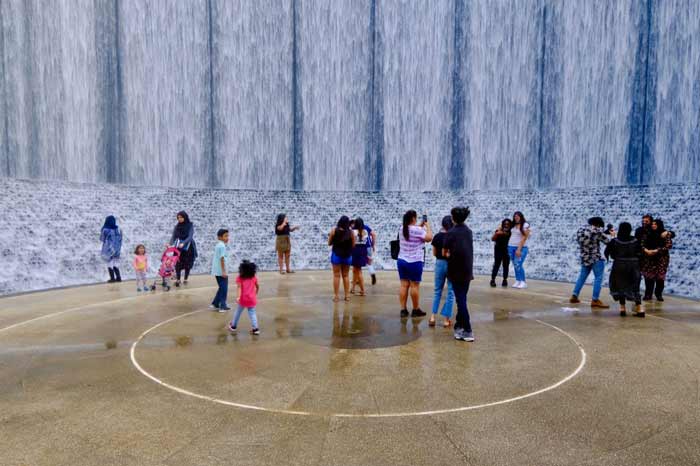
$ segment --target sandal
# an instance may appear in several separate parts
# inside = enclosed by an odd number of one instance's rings
[[[350,297],[349,296],[345,296],[344,299],[344,301],[350,301]]]
[[[435,327],[436,325],[436,321],[434,316],[435,315],[431,316],[428,323],[429,327]]]
[[[365,296],[365,292],[363,291],[362,291],[358,293],[358,296],[362,296],[361,297]]]
[[[337,303],[338,301],[339,303],[340,299],[338,296],[336,296],[332,298],[332,301]]]
[[[443,323],[443,327],[446,328],[450,328],[452,327],[452,323],[450,319],[445,319]]]

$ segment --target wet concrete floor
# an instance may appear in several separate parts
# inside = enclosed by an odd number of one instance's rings
[[[700,465],[700,303],[673,297],[646,305],[648,318],[619,317],[616,307],[594,314],[587,304],[569,305],[571,285],[531,281],[529,290],[490,289],[486,277],[476,278],[469,296],[476,343],[455,342],[449,329],[428,326],[428,319],[399,319],[396,293],[398,281],[393,272],[379,273],[379,282],[363,297],[355,296],[348,302],[332,303],[330,272],[301,272],[294,275],[262,274],[258,314],[262,334],[249,335],[250,323],[245,312],[235,336],[225,330],[231,314],[220,314],[207,309],[215,290],[211,276],[195,276],[187,286],[167,292],[137,293],[133,282],[89,286],[0,298],[0,465],[250,465],[267,464],[346,465],[468,464],[479,465]],[[421,300],[424,311],[432,306],[432,274],[426,274]]]

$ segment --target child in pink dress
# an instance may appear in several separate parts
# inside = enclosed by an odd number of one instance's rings
[[[257,294],[259,290],[259,285],[256,276],[257,267],[254,263],[244,260],[239,267],[239,274],[236,279],[237,289],[237,299],[238,307],[234,314],[233,320],[228,324],[228,330],[232,333],[236,333],[239,320],[243,310],[247,308],[251,323],[252,328],[250,332],[253,335],[259,335],[260,331],[258,327],[257,317],[255,308],[257,304]]]
[[[146,250],[144,244],[140,244],[135,247],[133,265],[136,276],[137,292],[148,291],[147,279],[148,261],[146,254]]]

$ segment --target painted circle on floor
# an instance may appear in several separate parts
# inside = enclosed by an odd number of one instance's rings
[[[224,328],[229,318],[205,309],[174,316],[145,330],[131,345],[130,358],[136,369],[151,381],[180,394],[235,408],[291,415],[362,418],[423,416],[481,409],[515,402],[554,390],[577,376],[585,367],[587,356],[581,344],[563,329],[538,319],[487,319],[478,309],[474,314],[477,341],[473,344],[455,341],[448,329],[427,327],[427,320],[397,319],[393,295],[374,295],[372,305],[329,304],[329,296],[311,296],[264,298],[261,303],[285,300],[284,310],[269,316],[264,313],[259,317],[267,323],[261,336],[247,335],[248,316],[243,315],[238,334],[232,337]]]

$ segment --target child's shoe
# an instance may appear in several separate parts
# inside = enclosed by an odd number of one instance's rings
[[[260,330],[259,328],[255,328],[250,331],[251,335],[260,335]]]
[[[227,324],[227,329],[230,333],[234,334],[237,333],[237,328],[233,326],[231,322],[229,322],[228,326]]]

